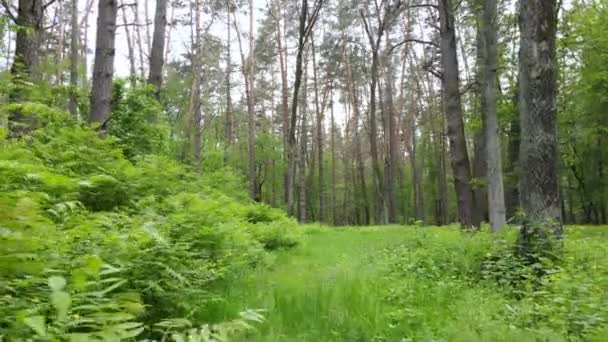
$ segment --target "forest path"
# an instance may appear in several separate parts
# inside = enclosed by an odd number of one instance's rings
[[[257,327],[257,333],[246,340],[251,341],[369,341],[386,329],[387,324],[382,313],[386,311],[382,299],[389,285],[381,276],[384,265],[381,250],[400,243],[411,237],[404,232],[405,227],[383,227],[381,228],[307,229],[301,244],[294,249],[272,253],[269,267],[261,267],[253,273],[230,284],[226,290],[227,301],[218,305],[214,317],[227,317],[245,309],[264,309],[265,322]]]

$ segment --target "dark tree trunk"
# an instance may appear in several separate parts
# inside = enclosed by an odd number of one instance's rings
[[[18,12],[15,23],[19,28],[16,35],[14,59],[11,69],[11,73],[13,77],[24,78],[28,80],[38,75],[40,45],[44,13],[43,0],[18,0]]]
[[[115,52],[116,19],[117,15],[117,4],[116,0],[99,0],[98,12],[95,57],[93,67],[93,74],[92,87],[90,101],[90,112],[89,121],[92,123],[100,123],[103,127],[110,117],[111,108],[112,86],[113,71]]]
[[[506,203],[507,217],[511,218],[515,216],[519,206],[519,161],[520,139],[520,127],[519,116],[513,118],[510,124],[509,139],[507,149],[507,155],[508,161],[505,173],[507,176],[505,200]]]
[[[289,126],[289,134],[287,150],[288,156],[287,199],[287,206],[289,215],[293,216],[295,212],[295,202],[294,183],[296,164],[296,133],[297,115],[298,99],[303,71],[303,55],[306,39],[306,20],[308,7],[306,0],[303,0],[299,21],[297,53],[296,58],[296,65],[294,86],[292,102],[291,115]]]
[[[385,186],[384,192],[386,197],[387,215],[388,223],[397,223],[397,211],[396,184],[398,157],[397,124],[397,119],[396,110],[394,105],[393,78],[393,70],[390,52],[385,58],[384,63],[384,71],[386,87],[385,102],[385,117],[386,126],[384,134],[387,147],[386,150],[385,161],[386,165]],[[389,44],[389,38],[387,33],[386,39],[387,47]]]
[[[545,252],[550,247],[546,243],[548,237],[553,236],[561,238],[562,232],[558,177],[558,164],[556,110],[556,53],[555,49],[557,20],[556,15],[556,0],[528,0],[520,2],[520,30],[521,34],[520,55],[520,99],[519,104],[521,123],[521,139],[520,162],[521,179],[520,190],[521,205],[526,217],[520,236],[521,253],[529,257],[532,253]],[[548,223],[551,231],[543,229]]]
[[[167,0],[157,0],[154,23],[154,27],[150,57],[150,66],[148,78],[148,83],[154,87],[155,94],[158,99],[160,99],[160,92],[162,85],[163,68],[164,64],[165,34],[167,22],[166,14],[167,8]]]
[[[79,41],[80,37],[78,19],[78,0],[72,0],[71,5],[71,25],[70,48],[70,94],[68,107],[72,117],[77,118],[78,116],[78,69]]]
[[[300,108],[300,118],[299,145],[300,149],[297,157],[298,163],[297,167],[298,175],[298,222],[306,222],[308,218],[307,216],[306,203],[308,190],[306,184],[306,168],[307,146],[308,137],[307,128],[308,123],[307,120],[307,106],[308,84],[308,62],[305,56],[303,78],[303,90],[299,100],[301,101]]]
[[[455,24],[453,11],[454,7],[451,0],[439,0],[440,25],[441,29],[441,57],[443,73],[444,104],[447,121],[447,133],[450,143],[450,151],[454,182],[457,198],[459,223],[464,227],[468,228],[479,225],[475,220],[473,211],[474,207],[473,193],[471,185],[471,174],[464,128],[460,89],[459,73],[456,46]]]
[[[40,50],[40,46],[42,39],[42,30],[44,11],[42,0],[18,0],[18,12],[15,20],[15,24],[18,28],[16,34],[14,57],[13,63],[11,67],[11,75],[16,84],[22,84],[39,78]],[[20,110],[10,111],[9,118],[10,135],[14,137],[19,137],[26,133],[31,125],[30,118],[25,117]],[[10,102],[18,102],[23,100],[25,95],[23,87],[16,87],[10,90],[9,97]]]
[[[370,90],[369,114],[370,138],[370,151],[372,162],[372,168],[374,173],[375,205],[376,212],[375,221],[376,224],[385,224],[385,206],[382,188],[383,184],[383,177],[378,154],[377,132],[376,109],[376,98],[379,62],[378,59],[379,58],[377,48],[373,48],[372,55],[371,77]]]

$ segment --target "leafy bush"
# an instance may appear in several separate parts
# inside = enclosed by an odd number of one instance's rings
[[[62,116],[50,117],[47,123],[22,141],[0,140],[0,297],[0,329],[7,340],[38,339],[88,341],[170,336],[175,340],[194,334],[205,340],[217,340],[216,332],[222,329],[224,336],[236,333],[254,316],[227,318],[226,324],[208,326],[205,311],[209,303],[223,299],[215,284],[257,266],[266,246],[295,246],[296,238],[291,231],[296,225],[277,210],[248,203],[240,188],[243,182],[227,169],[201,176],[194,173],[189,168],[162,155],[139,155],[152,151],[139,141],[109,136],[102,139],[91,129]],[[188,324],[161,331],[159,326],[184,319]],[[139,111],[139,99],[127,99],[129,110]],[[221,190],[227,185],[227,194]],[[195,332],[193,327],[203,327]]]
[[[604,241],[584,234],[597,231],[592,228],[574,228],[567,228],[562,260],[543,257],[532,263],[520,257],[516,245],[516,231],[512,229],[500,234],[478,233],[472,236],[457,229],[434,228],[416,229],[412,237],[405,242],[382,252],[387,264],[386,275],[394,285],[385,295],[385,301],[396,309],[387,313],[387,318],[396,329],[410,332],[406,337],[414,339],[429,339],[504,340],[506,335],[518,340],[600,340],[605,334],[608,321],[608,296],[604,290],[608,285],[607,248]],[[443,320],[429,320],[440,311]],[[467,331],[477,332],[467,337],[462,334]]]
[[[301,234],[298,230],[295,223],[289,219],[285,218],[264,225],[256,224],[251,225],[249,229],[255,239],[262,243],[266,250],[274,250],[283,248],[288,249],[297,246],[301,238]]]

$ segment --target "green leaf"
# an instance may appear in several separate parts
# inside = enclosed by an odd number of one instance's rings
[[[43,316],[32,316],[24,319],[24,323],[29,327],[35,331],[38,336],[46,336],[46,332],[45,317]]]
[[[63,290],[66,285],[66,279],[60,276],[53,276],[48,279],[48,284],[49,286],[54,292]]]
[[[71,304],[71,298],[69,294],[65,292],[61,291],[51,293],[51,300],[53,305],[57,312],[58,320],[65,320],[67,317],[67,313],[69,308]]]

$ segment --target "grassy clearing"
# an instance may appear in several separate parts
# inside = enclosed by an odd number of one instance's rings
[[[427,341],[433,340],[470,341],[600,340],[604,336],[607,311],[600,305],[608,303],[606,295],[594,291],[608,285],[607,267],[598,262],[606,259],[606,230],[597,228],[570,228],[563,270],[558,275],[549,277],[541,287],[532,287],[524,281],[517,287],[495,280],[497,275],[510,279],[523,275],[510,273],[511,264],[481,267],[484,262],[502,254],[514,237],[514,231],[497,237],[486,234],[465,235],[453,228],[430,228],[398,227],[326,229],[306,227],[302,245],[293,250],[272,253],[264,266],[233,281],[223,289],[225,301],[215,303],[208,309],[209,319],[220,321],[228,319],[245,308],[265,309],[266,321],[254,332],[240,339],[246,341]],[[577,268],[583,259],[594,265],[585,271]],[[575,286],[570,283],[574,280],[579,283]]]

